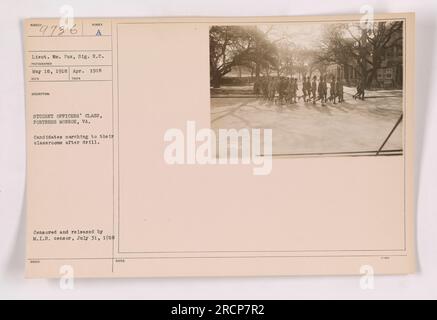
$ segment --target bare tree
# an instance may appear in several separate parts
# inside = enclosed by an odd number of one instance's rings
[[[214,26],[210,28],[209,36],[210,48],[210,76],[212,86],[216,88],[220,87],[222,77],[231,71],[233,67],[241,63],[241,56],[250,49],[253,44],[251,37],[243,27],[235,26]]]
[[[402,31],[403,23],[399,21],[393,22],[379,22],[375,23],[369,28],[362,28],[360,24],[346,24],[334,25],[326,29],[321,44],[321,50],[317,61],[338,64],[344,67],[350,65],[356,67],[363,83],[368,87],[376,77],[377,71],[381,66],[382,61],[386,51],[396,46],[402,45]]]
[[[233,67],[241,66],[245,66],[252,70],[255,74],[256,78],[260,76],[262,69],[268,69],[272,66],[275,66],[277,62],[276,55],[277,49],[276,45],[269,40],[267,36],[268,32],[264,32],[256,27],[224,26],[214,26],[210,28],[210,73],[211,83],[214,88],[220,87],[222,78],[231,71]]]

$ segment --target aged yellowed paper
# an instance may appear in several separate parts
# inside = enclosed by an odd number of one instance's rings
[[[26,273],[28,277],[57,277],[71,271],[77,277],[257,276],[276,275],[340,275],[359,274],[371,270],[378,274],[407,274],[415,271],[413,174],[414,146],[415,14],[383,14],[364,21],[362,16],[221,18],[88,18],[63,21],[56,19],[29,19],[24,22],[27,124],[27,246]]]

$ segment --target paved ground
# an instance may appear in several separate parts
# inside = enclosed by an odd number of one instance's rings
[[[373,97],[364,101],[354,100],[351,95],[356,91],[351,88],[345,88],[345,103],[335,105],[330,103],[323,107],[319,102],[315,105],[301,101],[296,104],[279,106],[253,97],[220,97],[211,99],[211,114],[212,128],[216,131],[221,128],[233,129],[250,128],[273,128],[273,154],[282,154],[357,152],[378,150],[402,114],[402,91],[387,91],[369,92],[368,95]],[[384,150],[397,150],[402,149],[402,122],[385,146]]]

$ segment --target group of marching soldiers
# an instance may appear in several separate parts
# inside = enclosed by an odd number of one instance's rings
[[[336,77],[332,76],[329,82],[329,93],[328,90],[328,83],[327,76],[322,76],[318,78],[314,76],[311,81],[311,77],[305,77],[302,82],[302,95],[298,94],[299,90],[298,79],[281,76],[282,77],[262,77],[255,81],[254,88],[254,93],[259,96],[261,96],[266,100],[271,101],[277,104],[293,104],[302,99],[306,102],[311,102],[315,105],[318,100],[324,105],[329,101],[335,104],[344,102],[344,84],[341,79],[337,80]]]

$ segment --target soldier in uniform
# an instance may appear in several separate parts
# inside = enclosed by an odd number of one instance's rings
[[[316,103],[317,96],[316,98],[317,90],[317,77],[315,76],[314,75],[313,80],[311,84],[311,92],[312,96],[313,104],[317,104]]]
[[[365,101],[363,100],[365,100],[365,82],[362,82],[361,89],[361,94],[360,96],[361,100]]]
[[[287,96],[286,101],[287,103],[291,103],[292,97],[293,99],[292,94],[293,90],[292,85],[293,87],[293,79],[291,78],[287,78],[287,94],[286,94]]]
[[[320,78],[320,79],[318,87],[318,99],[320,99],[323,106],[324,103],[323,96],[324,92],[323,94],[324,79],[322,75]]]
[[[328,88],[327,87],[327,79],[326,74],[323,78],[323,89],[322,87],[323,91],[322,98],[324,103],[328,102],[327,101]]]
[[[284,101],[286,104],[289,100],[289,88],[290,78],[286,77],[284,77]]]
[[[304,102],[307,102],[307,97],[309,96],[308,85],[308,77],[305,77],[303,80],[303,85],[302,90],[303,94]]]
[[[282,104],[285,97],[286,89],[287,85],[286,80],[282,77],[281,76],[278,80],[278,103],[281,104]]]
[[[307,93],[308,99],[307,98],[308,103],[310,101],[311,93],[311,81],[310,77],[307,77]]]
[[[304,98],[304,102],[306,102],[306,77],[303,77],[302,82],[302,97]]]
[[[345,102],[344,101],[344,88],[343,81],[344,80],[340,79],[337,81],[336,92],[339,99],[339,103]]]
[[[293,83],[293,103],[297,103],[297,99],[298,85],[298,79],[296,78],[294,78]]]
[[[286,97],[286,102],[287,104],[291,103],[292,99],[292,88],[293,82],[291,77],[289,78],[287,78],[287,82]]]
[[[357,88],[357,92],[354,96],[354,99],[359,99],[364,100],[365,92],[364,82],[361,79],[358,83]]]
[[[336,103],[336,99],[337,95],[336,91],[337,87],[336,83],[336,79],[333,75],[330,85],[330,101],[332,101],[335,105]]]

